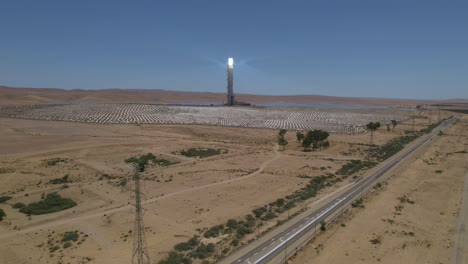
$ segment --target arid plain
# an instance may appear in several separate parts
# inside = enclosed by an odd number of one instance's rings
[[[0,205],[7,215],[0,223],[0,254],[2,263],[128,263],[132,256],[134,212],[133,168],[124,161],[130,157],[151,153],[174,164],[167,166],[150,165],[142,174],[145,231],[151,258],[155,263],[166,258],[174,246],[197,235],[203,243],[215,243],[215,252],[205,259],[193,259],[194,263],[213,262],[281,222],[313,202],[358,179],[364,170],[339,180],[320,190],[317,195],[263,222],[255,231],[241,238],[235,247],[227,235],[207,239],[202,235],[213,226],[224,224],[230,219],[241,220],[253,210],[270,204],[307,186],[312,178],[321,175],[335,175],[340,168],[352,160],[361,160],[367,158],[369,146],[369,133],[345,134],[334,133],[329,137],[330,147],[306,153],[296,141],[295,130],[288,131],[286,137],[289,143],[283,152],[276,144],[277,130],[271,129],[193,125],[128,124],[104,124],[20,119],[0,117],[0,196],[11,196],[11,199]],[[391,239],[385,232],[396,228],[380,219],[390,219],[400,196],[405,195],[416,201],[411,206],[416,208],[425,204],[416,197],[432,194],[429,187],[411,187],[424,176],[439,177],[453,194],[439,198],[451,204],[460,201],[463,178],[456,178],[466,161],[450,153],[458,150],[456,140],[466,140],[466,118],[459,114],[463,119],[442,136],[412,164],[406,164],[401,173],[390,178],[381,191],[362,209],[350,211],[355,215],[344,227],[333,226],[318,239],[324,248],[317,256],[314,241],[292,262],[310,263],[323,259],[324,263],[330,263],[326,254],[342,256],[332,263],[348,263],[350,259],[335,252],[346,249],[352,260],[373,264],[377,258],[384,260],[387,251],[379,253]],[[50,214],[28,216],[11,207],[16,203],[30,203],[53,191],[73,200],[78,204],[70,209]],[[442,221],[447,229],[443,239],[449,239],[456,227],[456,207],[437,208],[437,217],[418,217],[417,226],[431,226],[434,221]],[[406,117],[390,132],[384,126],[374,133],[374,144],[381,145],[412,130],[412,120]],[[206,158],[186,157],[179,152],[191,148],[208,148],[220,150],[221,154]],[[79,239],[66,248],[61,241],[64,232],[79,231]],[[420,116],[415,119],[414,130],[424,129],[428,123],[428,112],[419,112]],[[339,246],[359,232],[364,237],[357,242]],[[368,243],[374,236],[383,236],[381,247]],[[414,232],[416,238],[423,232],[408,227],[398,231]],[[395,221],[396,226],[407,216],[405,208]],[[419,172],[419,166],[428,166],[424,161],[438,164]],[[54,184],[54,179],[61,179],[68,175],[66,183]],[[407,252],[421,252],[411,250],[414,241],[409,239]],[[447,249],[436,247],[442,251],[440,259],[445,259]],[[360,252],[366,247],[377,254],[365,253]],[[440,118],[449,117],[452,113],[442,112]],[[376,222],[374,230],[370,225],[361,224]],[[421,241],[437,241],[424,237]],[[435,122],[437,117],[433,114],[431,118]],[[432,173],[438,169],[443,173]]]

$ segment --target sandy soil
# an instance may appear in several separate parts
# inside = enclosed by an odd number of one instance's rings
[[[42,104],[50,102],[86,102],[139,103],[157,103],[180,102],[216,102],[223,103],[226,99],[224,90],[220,89],[220,93],[194,92],[186,92],[159,90],[118,89],[96,90],[71,90],[40,88],[13,88],[4,86],[0,86],[0,104]],[[284,102],[289,103],[303,103],[365,105],[390,106],[397,107],[413,107],[424,104],[442,104],[463,103],[465,106],[468,102],[466,99],[448,100],[420,100],[398,99],[370,98],[356,98],[310,95],[276,96],[244,94],[236,94],[236,100],[255,104]]]
[[[254,209],[292,193],[308,183],[308,179],[297,177],[301,175],[313,176],[336,171],[346,160],[362,158],[365,146],[369,141],[369,134],[347,135],[334,135],[330,137],[331,147],[322,151],[303,153],[295,141],[295,134],[290,132],[286,135],[290,143],[285,151],[277,151],[274,146],[275,130],[196,126],[135,125],[115,125],[91,124],[51,121],[40,121],[0,118],[0,195],[9,195],[14,198],[0,206],[8,214],[0,224],[0,249],[1,263],[55,263],[59,261],[66,263],[128,263],[132,255],[133,201],[132,167],[123,162],[126,158],[151,152],[158,156],[179,163],[168,167],[151,166],[143,174],[143,182],[146,234],[151,259],[156,262],[166,256],[176,243],[182,242],[210,227],[224,223],[229,219],[243,217]],[[28,217],[10,206],[16,202],[28,203],[40,200],[41,194],[55,191],[78,202],[77,206],[67,210],[51,214]],[[207,147],[227,150],[229,153],[202,159],[179,156],[176,152],[191,147]],[[50,254],[49,243],[61,245],[59,241],[64,231],[82,231],[79,242],[68,248],[61,248]],[[411,128],[413,124],[409,121],[397,126],[394,133],[382,129],[375,133],[375,143],[381,144]],[[72,182],[68,186],[49,184],[50,180],[68,175]],[[309,203],[348,183],[344,181],[323,191]],[[427,124],[427,119],[416,119],[415,129],[419,129]],[[276,220],[287,218],[284,213],[270,223],[265,223],[265,229],[276,224]],[[46,163],[54,157],[64,160],[52,166]],[[120,184],[125,178],[129,183],[125,185]],[[301,210],[300,205],[289,213]],[[242,243],[246,243],[252,236],[247,236]]]
[[[468,142],[468,116],[464,115],[460,122],[448,129],[444,135],[439,137],[414,160],[409,160],[384,183],[381,190],[376,191],[364,200],[365,209],[352,209],[337,223],[331,226],[329,230],[318,237],[315,241],[308,244],[290,263],[430,263],[452,263],[455,256],[454,241],[463,190],[465,174],[468,170],[467,158]]]

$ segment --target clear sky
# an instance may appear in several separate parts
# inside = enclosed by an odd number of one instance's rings
[[[343,96],[405,98],[468,98],[468,1],[432,0],[330,0],[316,1],[230,0],[145,1],[91,0],[0,0],[0,85],[27,87],[40,87],[97,89],[104,88],[130,88],[225,92],[227,57],[234,56],[234,90],[238,93],[271,94],[313,94]]]

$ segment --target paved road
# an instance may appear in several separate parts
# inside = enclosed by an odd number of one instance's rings
[[[222,263],[247,264],[274,263],[283,263],[288,256],[294,251],[317,233],[322,220],[327,220],[333,216],[342,212],[343,208],[346,207],[361,195],[365,191],[373,186],[379,178],[420,147],[427,142],[440,131],[454,122],[453,118],[443,122],[440,126],[436,128],[429,134],[410,147],[402,151],[393,157],[382,166],[369,176],[355,184],[348,190],[344,192],[336,198],[330,201],[316,211],[311,213],[276,235],[270,238],[246,253],[236,259],[228,258],[220,262]]]

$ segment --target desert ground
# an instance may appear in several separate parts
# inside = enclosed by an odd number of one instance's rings
[[[168,162],[167,167],[152,163],[141,173],[145,230],[150,259],[155,263],[165,260],[176,245],[197,236],[201,243],[215,245],[214,252],[203,258],[192,258],[193,263],[212,263],[228,255],[244,244],[305,209],[308,204],[321,199],[357,179],[365,170],[360,170],[354,174],[338,176],[337,171],[353,160],[365,160],[371,147],[369,133],[362,130],[345,133],[339,130],[329,136],[330,147],[305,153],[296,139],[296,127],[292,127],[285,136],[289,143],[283,151],[276,141],[278,130],[283,125],[251,128],[223,124],[143,122],[133,120],[139,117],[138,111],[123,115],[126,122],[108,122],[114,117],[113,110],[103,122],[75,120],[76,116],[83,116],[82,108],[75,109],[73,105],[49,111],[50,107],[34,106],[40,112],[20,111],[23,116],[11,116],[11,112],[0,117],[0,196],[12,197],[0,204],[6,215],[0,223],[0,263],[128,263],[132,257],[134,222],[134,169],[124,160],[150,153]],[[413,236],[405,236],[408,250],[430,240],[434,258],[443,259],[448,251],[444,246],[451,246],[458,201],[463,180],[446,181],[466,169],[462,159],[452,160],[461,155],[452,153],[463,146],[455,141],[465,138],[466,118],[462,120],[432,145],[425,159],[415,161],[408,177],[397,175],[389,179],[381,193],[365,203],[365,209],[350,211],[346,228],[337,225],[317,239],[324,248],[317,256],[315,241],[292,261],[299,263],[309,263],[310,259],[328,262],[325,251],[330,250],[329,256],[339,257],[334,263],[349,263],[348,256],[338,253],[347,239],[336,237],[348,235],[351,260],[372,262],[378,258],[385,262],[389,245],[398,245],[392,239],[402,232],[413,232]],[[454,113],[442,111],[439,116],[428,111],[415,111],[399,115],[405,110],[349,110],[343,109],[309,110],[300,111],[324,112],[336,115],[325,119],[324,124],[350,122],[361,127],[369,120],[399,116],[399,123],[392,132],[383,126],[374,133],[374,144],[382,145],[396,138],[421,129]],[[257,208],[269,208],[280,199],[286,199],[309,185],[313,178],[326,175],[334,179],[315,195],[286,210],[276,211],[273,217],[255,221],[254,232],[249,232],[238,239],[229,233],[210,237],[205,236],[207,231],[232,219],[242,221]],[[46,195],[55,192],[78,203],[74,207],[54,213],[35,215],[22,214],[15,205],[41,201]],[[410,213],[423,214],[424,208],[413,212],[408,209],[427,204],[421,200],[429,194],[427,205],[442,207],[436,209],[438,218],[416,216],[417,224]],[[219,150],[218,155],[203,158],[183,156],[181,152],[191,148]],[[404,205],[397,215],[392,211],[402,194],[417,202],[410,205]],[[423,230],[434,225],[434,221],[440,224],[438,240],[431,238],[433,230]],[[78,238],[67,244],[63,241],[65,232],[76,232]],[[448,195],[437,197],[441,204],[433,202],[440,183]],[[438,182],[425,186],[420,178],[432,175]],[[375,230],[363,230],[363,221],[375,224]],[[297,118],[297,112],[287,112],[294,117],[276,115],[278,120]],[[368,242],[373,236],[382,238],[381,244],[373,245]],[[99,116],[95,110],[83,113],[87,118]],[[163,111],[151,110],[151,116],[161,116]],[[203,116],[203,112],[196,110],[196,114]],[[434,245],[444,240],[443,246]],[[358,233],[363,237],[352,238]],[[16,105],[8,104],[10,110]],[[188,120],[197,120],[195,115]],[[427,169],[418,171],[419,166]],[[364,251],[366,246],[373,250]]]
[[[462,203],[466,174],[468,170],[468,136],[466,132],[468,125],[468,118],[465,114],[458,123],[448,129],[430,145],[419,152],[417,157],[407,161],[384,182],[381,189],[377,189],[364,199],[365,208],[354,208],[341,217],[314,241],[310,242],[290,263],[438,263],[466,263],[461,259],[457,259],[457,250],[467,252],[467,244],[462,242],[466,236],[464,228],[460,228],[460,220],[466,219],[461,213],[468,205]]]
[[[334,173],[350,161],[364,159],[370,146],[368,132],[350,134],[332,133],[329,148],[304,153],[295,138],[295,129],[285,134],[289,143],[283,152],[276,144],[277,129],[192,125],[131,124],[112,124],[35,120],[0,117],[0,195],[13,197],[0,205],[7,215],[0,223],[0,249],[1,263],[127,263],[131,260],[134,218],[133,167],[124,161],[128,158],[150,153],[174,163],[168,166],[151,165],[142,173],[144,220],[150,258],[155,263],[166,258],[177,243],[185,242],[196,234],[203,242],[216,244],[215,252],[204,260],[211,264],[275,225],[300,211],[309,203],[324,197],[355,179],[355,177],[344,178],[323,189],[314,197],[261,223],[255,232],[241,238],[238,246],[232,246],[230,235],[208,238],[202,236],[207,230],[230,219],[241,220],[253,210],[272,203],[297,191],[307,185],[313,177]],[[55,213],[27,216],[11,206],[17,203],[26,204],[41,200],[42,196],[56,191],[61,197],[73,199],[77,203],[75,207]],[[374,144],[381,145],[414,129],[412,119],[404,119],[392,132],[383,127],[374,133]],[[221,154],[206,158],[186,157],[180,152],[190,148],[210,148],[220,150]],[[80,238],[65,248],[61,240],[64,233],[76,231]],[[418,130],[426,127],[430,121],[426,116],[415,119],[414,128]],[[68,182],[54,185],[52,180],[61,179],[66,175]],[[442,112],[441,118],[449,117],[450,113]],[[445,172],[437,176],[443,177],[449,168],[441,168]],[[449,217],[453,211],[446,211],[444,217]],[[463,133],[460,128],[449,133]],[[202,263],[203,259],[194,259],[194,263]],[[439,140],[450,139],[448,134]]]

